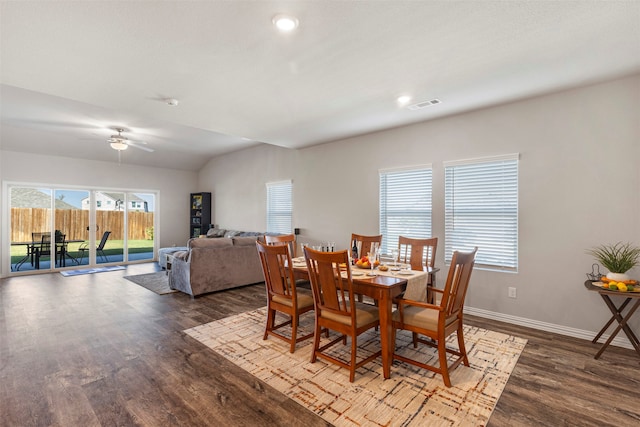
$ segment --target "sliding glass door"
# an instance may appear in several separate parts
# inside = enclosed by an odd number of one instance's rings
[[[155,194],[150,192],[107,191],[103,190],[52,188],[20,185],[9,185],[10,200],[11,272],[20,272],[35,270],[45,271],[77,267],[83,268],[105,264],[126,263],[134,261],[149,261],[154,258],[155,246],[154,234],[155,222]]]

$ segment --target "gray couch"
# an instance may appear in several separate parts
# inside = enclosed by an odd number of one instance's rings
[[[170,274],[170,287],[195,297],[202,294],[246,285],[265,281],[255,242],[261,233],[256,233],[252,236],[243,236],[212,238],[198,238],[190,239],[187,246],[189,250],[176,253]]]

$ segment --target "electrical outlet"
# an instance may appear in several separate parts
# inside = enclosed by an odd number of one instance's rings
[[[508,290],[508,296],[511,298],[516,298],[517,296],[516,292],[516,288],[514,287],[509,287]]]

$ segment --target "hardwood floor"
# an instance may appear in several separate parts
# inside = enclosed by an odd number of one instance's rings
[[[303,425],[308,427],[329,425],[311,412],[280,394],[183,333],[184,329],[265,305],[263,284],[206,295],[195,300],[181,293],[159,296],[122,278],[127,275],[157,271],[157,264],[128,265],[128,270],[70,277],[53,274],[16,277],[0,280],[0,425],[5,426],[296,426]],[[598,348],[589,342],[469,316],[467,323],[520,336],[529,341],[489,422],[488,426],[628,426],[640,424],[640,358],[631,350],[610,347],[598,361],[592,358]]]

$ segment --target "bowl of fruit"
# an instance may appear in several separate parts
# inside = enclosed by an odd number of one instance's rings
[[[616,281],[608,279],[605,277],[601,278],[602,288],[608,290],[624,292],[640,292],[640,286],[638,286],[638,281],[634,280]]]
[[[367,256],[365,256],[356,260],[355,263],[356,267],[363,269],[371,269],[371,264]],[[377,260],[375,261],[374,262],[374,268],[378,266],[381,263]]]

